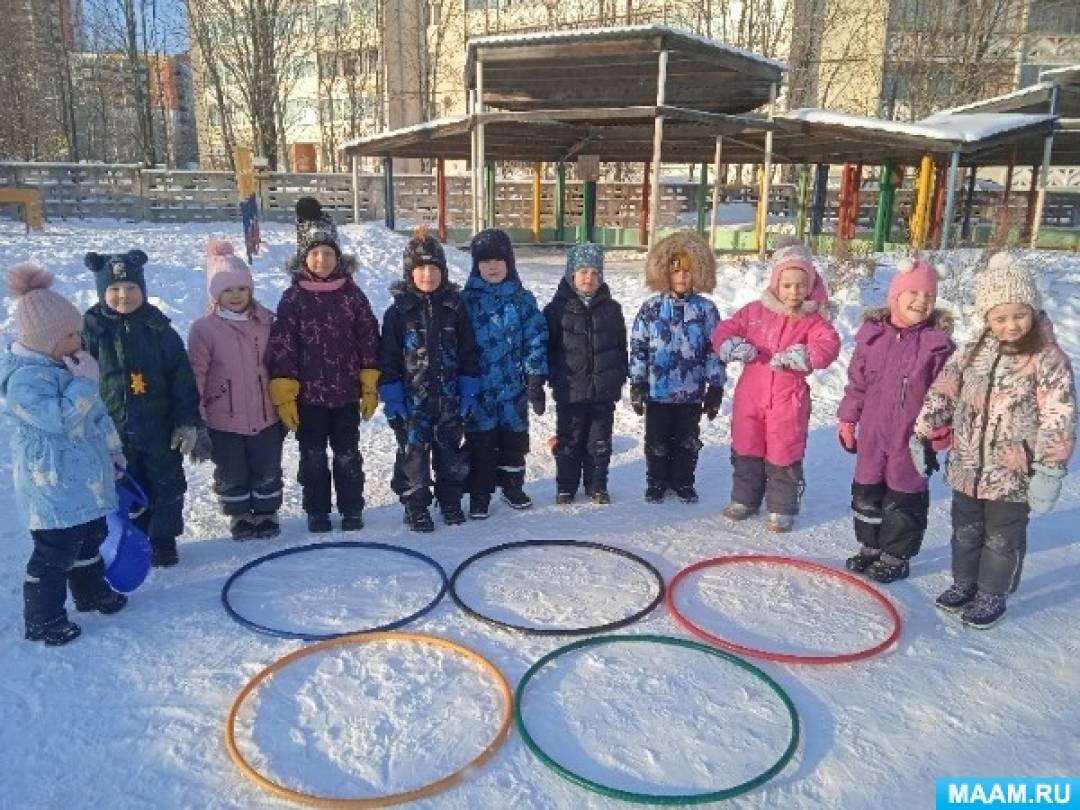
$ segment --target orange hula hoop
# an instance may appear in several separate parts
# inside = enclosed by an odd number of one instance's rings
[[[254,676],[240,691],[230,707],[225,724],[225,743],[229,757],[247,778],[265,790],[278,796],[313,807],[346,809],[387,807],[429,797],[447,789],[463,779],[464,775],[489,760],[507,739],[512,721],[513,698],[509,685],[502,673],[487,659],[475,651],[451,641],[424,634],[393,631],[344,636],[309,645],[279,659]],[[478,665],[495,683],[502,699],[503,713],[499,728],[487,746],[464,767],[429,784],[408,791],[367,798],[331,798],[294,790],[271,780],[254,769],[241,754],[235,740],[235,722],[239,710],[246,698],[274,673],[301,659],[329,649],[387,641],[412,642],[447,649]]]

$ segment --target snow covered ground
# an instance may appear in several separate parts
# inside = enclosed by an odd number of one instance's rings
[[[210,494],[210,466],[192,468],[179,568],[157,572],[118,616],[79,616],[84,636],[62,649],[22,641],[21,580],[30,545],[6,486],[0,486],[0,600],[0,808],[242,808],[287,806],[248,783],[226,757],[222,721],[237,691],[255,673],[301,643],[256,635],[229,620],[218,599],[224,581],[238,566],[273,549],[307,543],[295,482],[296,452],[289,441],[283,537],[236,545]],[[762,666],[791,694],[804,726],[797,755],[776,779],[731,806],[782,808],[930,808],[936,776],[1077,776],[1080,769],[1080,632],[1075,619],[1080,600],[1080,477],[1068,477],[1056,512],[1032,523],[1024,581],[1004,623],[989,632],[971,631],[933,608],[932,598],[949,583],[948,491],[935,477],[931,530],[909,580],[888,588],[906,623],[898,646],[868,662],[832,667]],[[860,310],[883,300],[894,257],[881,257],[875,274],[838,293],[845,352],[837,366],[816,375],[805,506],[793,535],[766,536],[759,520],[733,526],[720,516],[729,488],[728,402],[716,423],[705,423],[698,505],[643,503],[642,422],[624,401],[617,410],[610,506],[554,507],[553,461],[545,443],[554,430],[554,412],[533,420],[528,477],[535,508],[520,515],[498,503],[490,520],[419,537],[406,532],[389,486],[394,443],[381,415],[360,429],[368,481],[367,529],[352,539],[400,544],[432,555],[449,572],[468,555],[499,542],[544,539],[585,539],[617,545],[649,559],[667,578],[698,559],[730,553],[780,553],[836,566],[853,549],[847,495],[853,462],[835,442],[833,423]],[[340,796],[369,796],[416,787],[470,761],[495,730],[500,710],[496,693],[475,667],[446,651],[392,643],[320,655],[282,673],[248,701],[240,715],[239,741],[249,759],[289,786]],[[696,792],[730,786],[767,768],[782,752],[789,730],[783,706],[745,672],[711,655],[624,643],[576,653],[541,671],[529,690],[524,712],[537,741],[565,765],[619,788],[660,793]],[[744,564],[695,576],[680,593],[685,612],[736,640],[796,652],[836,652],[873,644],[889,631],[883,615],[867,598],[822,577]],[[372,626],[417,609],[435,592],[439,578],[419,562],[389,553],[343,549],[288,557],[264,565],[236,584],[233,602],[248,618],[284,627],[329,632]],[[0,222],[0,266],[35,258],[59,276],[58,287],[84,308],[95,299],[83,252],[145,249],[151,295],[184,334],[206,306],[203,252],[211,235],[240,240],[238,225],[159,225],[57,221],[26,238],[19,224]],[[645,572],[599,551],[560,552],[541,547],[486,559],[461,580],[462,594],[473,607],[518,623],[593,624],[633,612],[654,594]],[[545,770],[514,733],[497,755],[455,788],[420,805],[453,808],[600,808],[621,804],[586,792]],[[514,685],[534,660],[569,639],[522,637],[472,620],[447,600],[409,629],[462,642],[490,658]],[[1060,340],[1075,362],[1080,360],[1080,257],[1033,253]],[[362,261],[358,279],[380,314],[388,302],[387,285],[399,276],[402,238],[368,224],[344,228],[344,240]],[[288,282],[280,267],[295,243],[290,226],[264,225],[269,251],[255,260],[260,299],[272,307]],[[743,259],[723,262],[714,298],[725,315],[754,297],[766,277],[762,265]],[[630,320],[644,297],[639,255],[612,261],[607,279]],[[558,256],[529,250],[523,275],[542,303],[549,300],[562,273]],[[943,302],[967,314],[973,253],[952,253]],[[623,632],[683,635],[662,609]],[[450,251],[457,280],[467,273],[467,256]],[[0,451],[0,482],[11,479],[6,441]]]

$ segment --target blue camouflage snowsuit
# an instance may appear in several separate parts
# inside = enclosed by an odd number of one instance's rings
[[[647,385],[645,448],[647,475],[650,485],[676,488],[693,485],[697,459],[702,444],[700,440],[700,420],[706,387],[722,388],[726,380],[725,366],[712,349],[710,337],[720,319],[715,304],[704,296],[694,293],[681,297],[669,292],[655,295],[643,303],[634,321],[630,337],[629,377],[631,386]]]
[[[532,294],[521,285],[506,237],[501,258],[507,259],[508,276],[500,283],[488,284],[480,275],[474,246],[473,270],[461,295],[473,326],[481,372],[481,381],[476,406],[466,422],[470,463],[470,494],[489,496],[496,486],[523,487],[525,468],[524,458],[529,449],[526,387],[529,377],[544,379],[548,373],[547,356],[548,331],[546,321]],[[484,231],[477,239],[493,233],[505,238],[501,232]]]

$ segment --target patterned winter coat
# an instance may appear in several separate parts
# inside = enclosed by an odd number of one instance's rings
[[[470,431],[488,431],[498,426],[499,414],[507,403],[517,403],[524,417],[526,376],[546,376],[548,372],[547,347],[548,335],[546,322],[532,294],[523,287],[515,272],[499,284],[489,284],[475,271],[468,280],[461,296],[473,327],[480,368],[480,390],[475,408],[467,421],[466,429]]]
[[[856,345],[848,370],[848,383],[837,413],[838,421],[858,424],[858,433],[855,481],[864,484],[886,483],[894,491],[912,493],[926,491],[926,481],[914,468],[908,448],[913,426],[927,392],[955,348],[951,338],[952,316],[941,310],[935,310],[925,322],[902,329],[892,326],[888,307],[868,310],[863,316],[864,322],[856,336]]]
[[[162,312],[146,302],[130,315],[120,315],[99,303],[90,308],[84,316],[83,347],[97,359],[100,367],[100,394],[125,446],[149,452],[166,450],[174,428],[183,425],[201,425],[198,391],[183,341]]]
[[[11,428],[11,455],[16,501],[31,530],[68,528],[101,518],[117,509],[113,460],[121,454],[121,443],[115,427],[100,398],[94,381],[74,376],[63,364],[15,343],[0,360],[0,391],[6,402],[6,411]]]
[[[1055,342],[1049,318],[1041,314],[1038,326],[1043,345],[1034,355],[1018,355],[987,332],[980,340],[955,352],[933,384],[915,423],[914,434],[925,438],[937,427],[952,426],[953,442],[945,478],[951,487],[973,498],[1026,503],[1028,486],[1035,463],[1051,468],[1064,469],[1072,453],[1077,429],[1075,381],[1069,360]]]
[[[234,320],[212,312],[192,324],[188,342],[189,357],[201,398],[201,412],[207,424],[216,430],[244,435],[255,435],[279,420],[269,397],[269,373],[266,363],[266,354],[274,315],[264,307],[257,305],[248,320]]]
[[[714,302],[695,292],[681,298],[669,292],[649,297],[642,305],[633,323],[630,339],[629,378],[631,384],[649,384],[649,400],[664,403],[702,403],[707,386],[723,387],[726,377],[724,365],[712,350],[708,339],[720,319]]]
[[[357,263],[353,256],[342,256],[337,269],[328,279],[319,280],[293,261],[290,265],[294,283],[282,295],[271,332],[267,361],[271,377],[296,379],[300,382],[299,401],[311,405],[334,408],[359,402],[359,371],[377,366],[378,342],[378,325],[366,296],[351,278]]]
[[[583,301],[567,280],[563,278],[553,299],[544,309],[549,334],[548,357],[551,384],[556,402],[572,404],[586,402],[615,402],[620,399],[628,368],[626,326],[621,307],[611,296],[607,285],[603,283],[588,302]]]
[[[380,387],[400,382],[405,386],[406,402],[410,414],[435,403],[440,416],[457,418],[459,411],[458,376],[478,377],[479,367],[471,323],[462,303],[458,286],[450,284],[429,295],[423,295],[411,289],[402,281],[391,286],[393,302],[384,314],[379,356]]]
[[[805,450],[811,406],[810,390],[803,373],[787,369],[774,370],[769,363],[774,355],[798,344],[805,346],[812,370],[822,369],[832,364],[839,355],[840,337],[816,306],[793,318],[772,293],[766,289],[759,300],[742,307],[731,318],[720,322],[712,333],[712,343],[718,352],[727,338],[741,337],[756,347],[757,357],[745,366],[736,387],[732,408],[732,445],[737,454],[765,458],[774,465],[787,466],[801,460]]]

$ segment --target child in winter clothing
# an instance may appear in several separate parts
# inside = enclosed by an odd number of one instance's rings
[[[621,307],[613,298],[603,279],[603,250],[592,242],[573,246],[568,253],[565,273],[552,301],[544,309],[549,334],[548,353],[551,386],[556,404],[557,438],[555,447],[557,504],[571,504],[581,481],[587,496],[596,504],[611,503],[607,485],[615,407],[626,379],[628,366],[625,322]]]
[[[389,423],[396,433],[398,448],[391,486],[405,507],[405,522],[412,531],[431,532],[435,527],[427,507],[432,503],[431,474],[433,468],[435,495],[445,524],[456,525],[466,522],[460,503],[469,469],[463,446],[463,421],[474,405],[479,386],[478,366],[472,328],[457,286],[449,281],[444,251],[438,241],[422,227],[417,229],[403,252],[403,280],[391,286],[393,302],[384,315],[380,349],[380,394]]]
[[[1032,275],[1017,258],[999,252],[976,280],[975,309],[985,328],[977,340],[954,353],[931,388],[916,421],[910,450],[917,470],[926,476],[931,469],[932,452],[926,445],[943,430],[952,429],[946,480],[954,490],[952,508],[952,571],[954,584],[937,598],[936,606],[949,611],[962,611],[963,622],[978,628],[990,627],[1005,614],[1007,595],[1018,588],[1025,551],[1028,516],[1045,514],[1055,506],[1075,441],[1077,422],[1075,382],[1069,360],[1056,343]]]
[[[367,298],[352,278],[357,262],[353,256],[342,255],[334,222],[314,198],[304,197],[297,202],[297,254],[287,267],[292,276],[292,285],[283,293],[271,331],[268,359],[271,399],[285,427],[295,432],[300,448],[299,474],[309,531],[319,533],[331,531],[331,474],[326,451],[328,441],[333,454],[333,481],[344,532],[363,528],[364,486],[363,460],[358,447],[360,417],[367,421],[374,415],[378,402],[378,325]]]
[[[144,269],[148,256],[139,249],[122,254],[106,255],[87,253],[83,261],[94,274],[99,300],[84,316],[83,346],[100,364],[100,393],[121,437],[129,471],[149,496],[149,507],[133,519],[148,536],[153,550],[152,561],[155,566],[172,566],[178,562],[176,539],[183,530],[183,501],[187,486],[183,468],[184,454],[199,462],[210,459],[209,436],[203,428],[198,405],[200,398],[181,336],[171,327],[169,319],[157,308],[146,301]]]
[[[472,271],[461,296],[472,323],[479,357],[481,383],[476,405],[465,422],[469,463],[470,518],[483,519],[488,516],[490,498],[497,484],[501,487],[503,499],[514,509],[527,509],[533,504],[524,490],[525,456],[529,449],[527,402],[538,416],[544,413],[546,405],[544,387],[547,372],[547,326],[532,294],[521,285],[509,236],[501,230],[489,229],[476,234],[471,243]]]
[[[907,577],[910,561],[920,550],[928,522],[929,496],[927,481],[914,468],[908,448],[914,422],[930,386],[955,348],[950,338],[953,318],[935,307],[938,285],[938,270],[925,261],[901,260],[888,290],[886,307],[865,311],[848,372],[848,384],[838,410],[839,440],[844,449],[857,455],[852,491],[855,535],[861,549],[846,561],[847,568],[884,583]]]
[[[630,338],[629,375],[632,405],[637,415],[645,415],[646,501],[660,503],[670,487],[684,503],[696,503],[695,474],[700,447],[700,418],[703,413],[712,421],[719,414],[726,377],[724,365],[712,352],[708,340],[720,317],[714,304],[700,293],[711,292],[715,285],[715,258],[710,248],[694,232],[684,231],[667,236],[650,249],[646,263],[646,285],[658,293],[643,302],[633,324]]]
[[[211,312],[192,324],[187,348],[201,399],[201,412],[209,428],[215,472],[214,487],[222,512],[231,518],[230,528],[233,539],[243,540],[255,537],[274,537],[280,533],[277,514],[282,502],[282,449],[285,432],[269,397],[269,372],[265,363],[273,315],[254,299],[254,281],[246,264],[236,256],[230,243],[213,239],[208,246],[206,265]]]
[[[811,406],[810,391],[805,379],[812,371],[825,368],[837,359],[840,347],[839,335],[820,311],[827,303],[827,292],[823,279],[816,273],[810,252],[800,241],[783,241],[772,257],[769,283],[758,301],[751,302],[718,325],[712,334],[713,347],[723,362],[741,361],[745,366],[735,391],[732,414],[732,449],[733,481],[731,502],[723,513],[731,520],[742,520],[756,514],[764,498],[769,514],[766,529],[773,532],[791,531],[804,485],[802,470]]]
[[[99,547],[107,535],[106,515],[118,508],[113,470],[125,466],[119,436],[98,394],[97,365],[87,353],[79,351],[82,317],[76,307],[51,290],[52,276],[35,265],[25,264],[11,268],[8,291],[16,300],[14,318],[18,337],[0,359],[0,388],[12,426],[11,453],[16,500],[26,519],[35,546],[27,566],[23,589],[26,638],[50,645],[64,645],[80,635],[80,627],[69,621],[64,606],[69,586],[78,610],[112,614],[125,607],[126,597],[113,591],[105,579]]]

